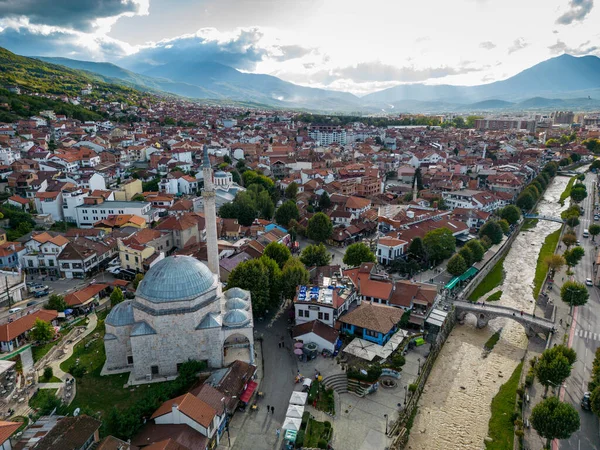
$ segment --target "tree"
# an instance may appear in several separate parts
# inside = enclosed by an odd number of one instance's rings
[[[413,178],[413,180],[411,186],[414,186],[415,179],[417,183],[417,190],[419,191],[423,190],[424,187],[422,181],[422,174],[420,168],[417,168],[415,171]]]
[[[263,255],[268,257],[272,259],[277,263],[280,268],[282,268],[287,260],[291,257],[291,253],[288,247],[283,244],[276,242],[271,242],[264,248]]]
[[[474,257],[472,252],[468,247],[464,246],[458,252],[459,255],[463,257],[464,260],[467,267],[471,266],[475,261],[474,262]]]
[[[143,280],[144,276],[143,274],[139,273],[137,273],[133,281],[133,288],[136,289],[139,285],[139,283]]]
[[[564,283],[561,289],[561,299],[572,307],[577,306],[581,306],[587,303],[589,296],[589,292],[586,286],[582,283],[574,281],[569,280]]]
[[[310,275],[308,271],[299,259],[295,258],[290,258],[283,267],[281,278],[282,276],[282,291],[285,298],[292,299],[295,295],[296,287],[300,285],[304,285],[308,283],[310,278]]]
[[[115,287],[110,296],[111,306],[113,307],[120,303],[124,301],[124,296],[120,288],[119,287]]]
[[[321,195],[319,199],[319,209],[322,211],[327,209],[331,206],[331,202],[329,194],[325,191],[321,194]]]
[[[450,257],[455,252],[456,244],[456,240],[451,231],[444,227],[427,232],[424,237],[423,242],[428,258],[433,262],[438,262]]]
[[[567,225],[571,228],[574,228],[580,224],[580,222],[578,218],[576,217],[570,216],[572,217],[568,217],[565,221]]]
[[[317,213],[309,220],[307,230],[308,237],[313,240],[319,242],[324,242],[328,240],[331,236],[333,232],[333,226],[328,216],[323,213]]]
[[[238,287],[250,291],[252,296],[252,302],[253,310],[258,313],[262,313],[267,310],[270,304],[270,291],[269,278],[270,274],[268,269],[258,258],[240,263],[237,267],[233,269],[228,278],[227,288]]]
[[[576,359],[576,354],[574,350],[559,344],[558,346],[550,348],[544,351],[535,364],[535,372],[539,382],[545,387],[545,393],[550,386],[560,386],[570,375],[572,367]]]
[[[584,248],[578,246],[564,252],[563,255],[567,264],[570,268],[574,267],[578,264],[585,254]]]
[[[455,276],[458,276],[464,273],[467,269],[467,265],[463,257],[459,254],[456,254],[450,258],[447,265],[447,269],[449,273]]]
[[[275,220],[280,226],[288,227],[291,220],[299,221],[300,217],[298,208],[295,202],[291,200],[286,200],[277,210],[275,214]]]
[[[407,253],[416,259],[423,259],[425,256],[425,250],[424,246],[423,241],[420,237],[416,237],[412,239],[412,240],[409,246],[408,245]]]
[[[536,405],[533,409],[530,418],[533,427],[541,437],[546,439],[546,447],[550,447],[550,442],[554,439],[568,439],[580,426],[580,418],[578,413],[572,405],[562,402],[557,397],[549,397]]]
[[[595,169],[596,170],[600,169],[600,159],[595,159],[592,163],[590,167],[591,169]],[[599,146],[598,145],[598,150],[600,150],[600,141],[597,141]]]
[[[593,224],[589,226],[589,232],[592,236],[592,241],[594,241],[596,236],[599,234],[600,234],[600,225],[596,224]]]
[[[331,260],[331,256],[329,252],[325,246],[321,243],[317,244],[313,244],[309,245],[302,250],[300,257],[300,259],[304,265],[308,267],[317,266],[325,266],[329,264]]]
[[[584,200],[587,196],[587,192],[584,185],[577,184],[571,189],[570,198],[571,196],[572,200],[578,203]],[[582,185],[582,188],[578,187]]]
[[[48,366],[44,368],[43,374],[43,378],[48,381],[49,381],[53,378],[54,374],[53,373],[53,368],[50,366]]]
[[[500,213],[500,217],[505,220],[512,225],[516,224],[519,220],[521,216],[520,209],[513,205],[508,205],[502,209]]]
[[[268,271],[269,279],[269,300],[270,298],[269,306],[276,307],[281,299],[281,288],[282,284],[281,273],[281,269],[277,262],[264,254],[258,259]]]
[[[30,332],[30,336],[32,340],[43,342],[48,342],[53,338],[54,334],[54,329],[52,325],[48,322],[42,320],[38,318],[35,320],[33,329]]]
[[[230,156],[228,155],[224,155],[223,159],[225,163],[230,164],[232,164],[232,160]]]
[[[343,258],[343,263],[351,267],[355,267],[359,266],[363,263],[368,262],[376,262],[375,256],[369,247],[363,243],[359,243],[352,244],[347,248]]]
[[[492,244],[498,244],[502,241],[503,235],[503,231],[500,225],[495,221],[488,221],[481,227],[480,232],[480,236],[487,236],[491,240]]]
[[[54,310],[58,311],[59,312],[65,312],[63,311],[69,307],[64,299],[64,297],[56,294],[52,294],[49,298],[47,303],[46,304],[45,309]]]
[[[285,196],[286,198],[291,200],[295,200],[298,192],[298,184],[295,182],[293,182],[289,184],[285,190]]]
[[[565,265],[566,262],[563,256],[556,254],[545,256],[544,261],[548,268],[551,272],[551,276],[553,277],[555,272]]]
[[[535,204],[535,201],[531,194],[525,191],[520,194],[518,198],[517,197],[516,205],[523,210],[527,211],[532,209]]]
[[[141,194],[135,194],[131,199],[131,201],[145,201],[145,199],[143,195]]]
[[[481,241],[473,239],[466,243],[465,247],[469,248],[473,257],[473,262],[478,262],[482,261],[485,253],[485,250],[483,246],[480,242]]]
[[[510,226],[508,222],[506,220],[502,219],[497,221],[497,224],[501,227],[503,234],[508,235],[510,232]]]
[[[575,234],[571,232],[568,232],[563,235],[562,241],[568,249],[577,242],[577,238]]]

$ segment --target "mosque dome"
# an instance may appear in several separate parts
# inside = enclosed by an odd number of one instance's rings
[[[190,256],[171,256],[162,260],[150,268],[137,288],[136,295],[153,303],[162,303],[189,300],[196,298],[210,289],[214,281],[214,276],[205,264]]]
[[[249,306],[249,302],[246,301],[241,298],[234,297],[227,300],[226,305],[226,309],[229,310],[248,310],[250,305]]]
[[[223,319],[223,324],[227,327],[242,327],[247,325],[250,321],[249,314],[245,311],[237,309],[230,311],[226,313]]]
[[[248,301],[249,299],[249,295],[248,291],[242,289],[237,287],[233,287],[229,289],[224,293],[224,294],[227,299],[238,298],[243,299],[241,300]]]
[[[222,171],[217,171],[214,175],[215,178],[224,178],[228,176],[228,174],[226,172]]]

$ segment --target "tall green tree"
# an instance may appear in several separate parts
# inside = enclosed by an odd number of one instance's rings
[[[281,269],[284,265],[291,256],[291,253],[288,247],[283,244],[276,242],[271,242],[264,248],[263,255],[273,259]]]
[[[275,221],[280,225],[287,228],[291,220],[296,220],[297,222],[300,218],[299,210],[295,202],[290,200],[286,200],[277,210],[275,214]]]
[[[570,195],[571,199],[577,203],[578,203],[584,200],[587,196],[587,192],[585,188],[585,185],[581,184],[577,184],[572,187]]]
[[[596,224],[592,224],[591,226],[590,224],[589,231],[590,235],[592,235],[592,241],[594,241],[596,236],[599,234],[600,234],[600,225]]]
[[[307,230],[308,237],[313,240],[319,242],[326,242],[331,236],[333,232],[333,226],[331,221],[328,216],[323,213],[317,213],[309,220]]]
[[[465,263],[467,267],[471,266],[475,261],[474,260],[474,256],[471,250],[466,246],[464,246],[456,253],[463,257]]]
[[[267,307],[277,307],[281,298],[282,281],[281,276],[281,269],[276,261],[267,256],[263,254],[259,259],[259,260],[268,271],[269,277],[269,303]]]
[[[452,233],[449,229],[443,227],[428,232],[424,237],[423,242],[428,257],[431,262],[439,262],[451,256],[455,252],[456,246],[456,240]]]
[[[136,289],[139,285],[139,283],[143,280],[144,276],[143,274],[139,273],[138,274],[137,273],[133,282],[133,288]]]
[[[113,307],[120,303],[124,301],[124,296],[120,288],[119,287],[115,287],[112,292],[110,296],[111,306]]]
[[[506,220],[502,219],[497,221],[497,224],[501,227],[503,234],[508,235],[510,231],[510,226],[508,222]]]
[[[298,184],[295,182],[293,182],[289,184],[285,190],[285,196],[287,199],[294,200],[295,202],[298,191]]]
[[[498,244],[502,241],[503,235],[503,231],[500,225],[495,221],[487,221],[481,228],[479,233],[481,237],[486,236],[491,240],[492,244]]]
[[[422,259],[426,256],[423,241],[420,237],[414,237],[408,247],[407,252],[409,255],[416,259]]]
[[[269,270],[258,258],[240,263],[237,267],[233,269],[228,278],[227,288],[238,287],[250,291],[252,296],[252,305],[255,312],[261,314],[268,309],[271,303],[269,278],[270,274]]]
[[[535,364],[535,372],[539,382],[545,387],[545,393],[550,386],[560,386],[570,375],[572,367],[576,359],[576,354],[574,350],[562,345],[554,347],[550,348],[544,351]]]
[[[508,205],[502,209],[500,213],[500,217],[505,220],[512,225],[516,224],[519,220],[521,216],[520,209],[513,205]]]
[[[516,203],[517,206],[523,210],[528,211],[532,209],[535,204],[535,200],[532,195],[528,192],[524,191],[518,197]]]
[[[568,439],[580,426],[580,419],[579,414],[572,405],[562,402],[557,397],[550,397],[538,403],[533,409],[530,418],[532,427],[536,430],[539,436],[546,439],[546,447],[549,448],[550,442],[554,439]]]
[[[474,262],[478,262],[482,261],[485,253],[485,250],[479,240],[473,239],[466,243],[465,246],[471,250]]]
[[[313,244],[309,245],[302,250],[300,257],[300,259],[304,265],[308,267],[317,266],[325,266],[329,264],[331,260],[331,256],[329,252],[325,246],[321,243],[317,244]]]
[[[584,248],[578,246],[571,249],[567,250],[563,253],[563,257],[564,257],[567,265],[571,268],[576,266],[581,260],[585,254]]]
[[[455,254],[455,255],[451,257],[447,264],[447,271],[454,276],[458,276],[464,273],[467,269],[467,265],[463,257],[459,254]]]
[[[577,240],[577,239],[576,235],[572,232],[566,232],[563,236],[562,241],[568,249],[572,246],[576,244]]]
[[[423,183],[422,180],[422,174],[420,168],[416,168],[415,172],[411,186],[414,186],[414,183],[416,179],[417,186],[417,190],[420,191],[424,189]]]
[[[359,242],[360,243],[355,243],[348,246],[344,255],[343,259],[343,263],[351,267],[355,267],[359,266],[363,263],[368,262],[376,262],[375,256],[369,247],[363,243]]]
[[[331,200],[329,195],[325,190],[321,195],[319,199],[319,209],[322,211],[328,209],[331,205]]]
[[[49,298],[49,299],[45,306],[45,309],[54,310],[58,311],[59,312],[64,312],[64,310],[68,308],[68,306],[63,296],[55,294],[52,294]]]
[[[589,296],[589,292],[586,286],[582,283],[570,280],[565,282],[561,288],[561,299],[572,307],[577,306],[581,306],[587,303]]]
[[[35,320],[33,329],[31,329],[30,334],[31,339],[42,342],[47,342],[51,340],[54,336],[54,328],[50,323],[45,321],[38,318]]]
[[[310,275],[308,271],[300,260],[296,258],[290,258],[283,267],[281,278],[282,278],[282,291],[285,298],[292,299],[295,295],[297,286],[308,284],[310,279]]]

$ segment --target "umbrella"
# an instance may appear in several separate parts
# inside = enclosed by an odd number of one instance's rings
[[[294,351],[294,355],[295,354],[299,356],[303,354],[303,351],[300,349],[295,349]]]
[[[303,347],[305,345],[301,342],[298,342],[294,344],[294,347],[297,349],[299,349]]]

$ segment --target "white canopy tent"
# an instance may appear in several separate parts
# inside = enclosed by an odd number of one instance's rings
[[[304,406],[290,404],[287,409],[286,416],[288,418],[297,418],[301,419],[304,412]]]
[[[307,400],[308,393],[298,391],[294,391],[291,396],[290,399],[289,403],[293,405],[305,405]]]
[[[301,427],[301,419],[295,418],[286,417],[283,426],[282,425],[283,430],[288,430],[299,431]]]

